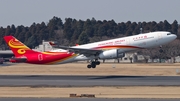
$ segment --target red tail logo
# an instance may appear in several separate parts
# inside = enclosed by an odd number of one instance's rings
[[[36,52],[32,50],[28,47],[15,38],[16,37],[10,36],[5,36],[4,38],[6,42],[10,48],[13,52],[16,57],[21,56],[25,54],[32,53]]]

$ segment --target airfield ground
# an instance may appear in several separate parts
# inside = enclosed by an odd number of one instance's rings
[[[155,87],[145,86],[141,87],[137,86],[133,87],[125,87],[119,86],[121,87],[71,87],[65,88],[67,87],[59,88],[61,87],[55,88],[48,87],[44,88],[45,87],[40,88],[22,87],[0,87],[0,97],[39,97],[37,98],[45,97],[54,98],[65,97],[69,97],[69,94],[74,94],[74,93],[78,95],[85,94],[95,94],[95,97],[100,98],[164,98],[180,98],[180,87],[169,86],[167,87]]]
[[[128,75],[149,76],[178,76],[180,75],[179,70],[180,72],[180,63],[170,64],[165,63],[159,64],[161,63],[137,64],[128,64],[122,63],[118,64],[110,63],[109,64],[105,63],[98,66],[94,69],[90,69],[86,68],[87,63],[73,63],[57,65],[42,65],[20,64],[16,64],[8,63],[10,64],[5,64],[2,66],[0,66],[0,75]],[[71,93],[82,94],[84,93],[89,94],[95,94],[97,98],[98,97],[103,98],[180,98],[180,87],[178,86],[131,86],[117,86],[113,87],[69,87],[71,88],[65,87],[40,87],[36,88],[30,87],[0,87],[0,97],[49,97],[53,98],[60,97],[69,97],[70,92]]]
[[[179,76],[180,74],[180,63],[176,63],[172,64],[168,63],[159,63],[137,64],[113,63],[102,63],[102,64],[97,66],[97,68],[93,69],[89,69],[85,66],[87,66],[87,63],[74,63],[55,65],[35,65],[22,63],[20,64],[15,64],[9,63],[11,64],[4,64],[4,66],[0,66],[0,75],[129,75],[148,76]]]

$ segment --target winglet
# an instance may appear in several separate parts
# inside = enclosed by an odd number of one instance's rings
[[[37,52],[32,50],[21,42],[19,40],[12,36],[5,36],[4,39],[10,48],[13,52],[16,57],[22,56],[22,55],[31,53],[35,53]]]

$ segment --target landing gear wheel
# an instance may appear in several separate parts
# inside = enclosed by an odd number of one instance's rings
[[[91,65],[87,65],[87,68],[91,69],[89,68],[93,67]]]
[[[91,64],[92,68],[96,68],[96,64],[92,64],[92,66]]]
[[[92,69],[93,68],[96,68],[96,62],[94,60],[91,64]]]
[[[100,65],[100,61],[96,61],[96,65]]]
[[[98,59],[93,60],[95,61],[91,60],[90,64],[87,65],[87,68],[95,68],[97,67],[95,66],[100,64],[100,60],[99,62]]]

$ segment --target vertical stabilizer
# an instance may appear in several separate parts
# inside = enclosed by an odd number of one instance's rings
[[[27,54],[36,53],[38,52],[32,50],[17,39],[15,37],[11,36],[5,36],[4,39],[14,54],[16,58],[17,57]]]

